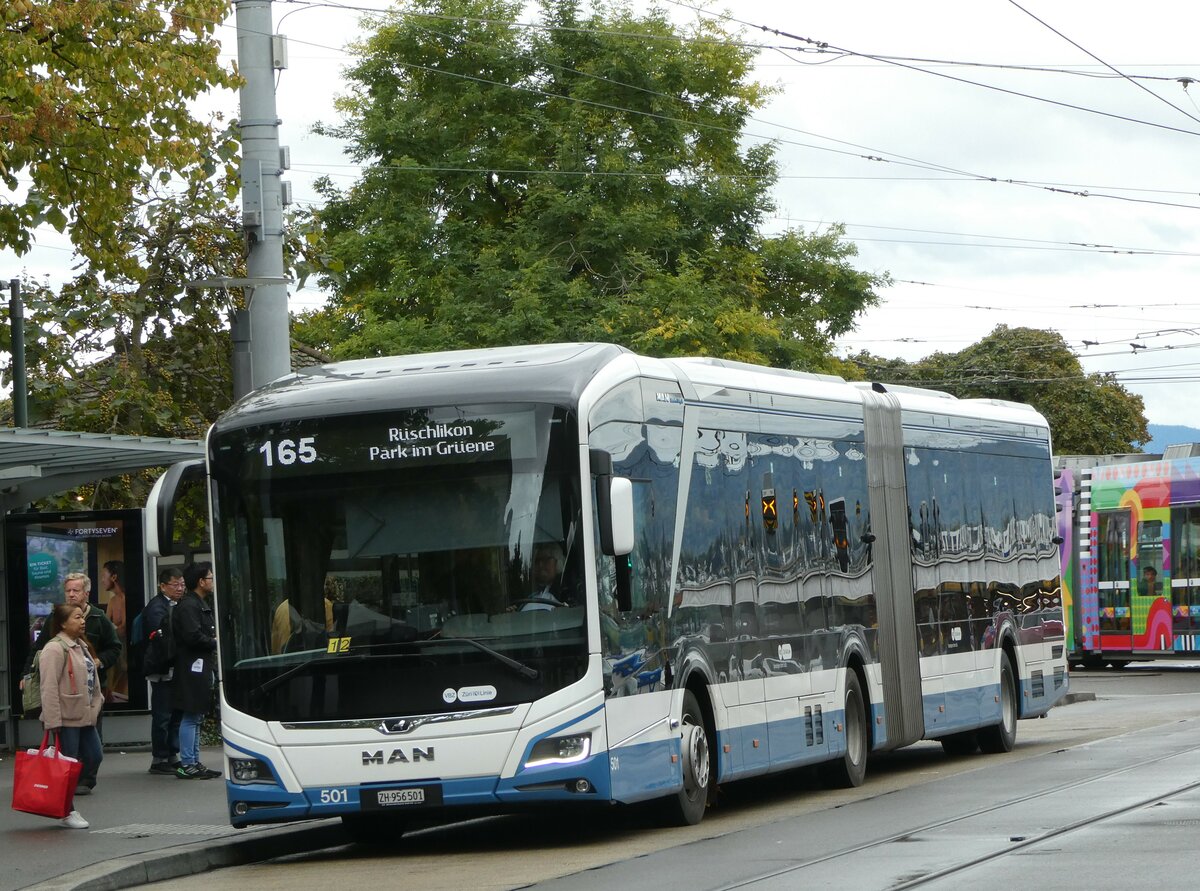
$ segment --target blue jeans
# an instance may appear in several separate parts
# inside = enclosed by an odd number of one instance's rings
[[[184,766],[199,764],[199,749],[200,731],[205,717],[205,713],[193,713],[183,712],[179,729],[180,759]]]
[[[62,727],[59,734],[59,742],[62,754],[79,759],[82,763],[81,782],[85,782],[86,777],[91,777],[93,786],[96,773],[103,758],[101,739],[94,725],[85,727]]]
[[[180,748],[180,728],[182,712],[173,708],[172,686],[169,680],[151,682],[151,723],[152,761],[157,762],[168,762],[177,760]]]

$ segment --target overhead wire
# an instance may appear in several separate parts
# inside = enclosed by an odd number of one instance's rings
[[[1024,7],[1014,0],[1009,0],[1010,4],[1051,31],[1107,68],[1120,77],[1126,80],[1152,97],[1184,115],[1194,122],[1200,123],[1199,118],[1180,108],[1117,69]]]
[[[706,123],[690,121],[669,115],[553,93],[525,85],[508,83],[411,63],[404,63],[406,67],[442,75],[579,103],[600,108],[690,126],[715,132],[725,132],[770,142],[856,158],[879,163],[890,163],[929,171],[955,174],[966,179],[1019,186],[1082,197],[1094,197],[1140,204],[1177,207],[1185,209],[1200,209],[1200,205],[1151,200],[1035,183],[1030,181],[987,175],[882,150],[788,126],[754,119],[760,123],[856,149],[861,151],[850,151]],[[382,13],[387,11],[341,3],[322,2],[307,5],[349,10]],[[676,5],[715,15],[679,0],[666,0]],[[717,15],[739,24],[767,29],[729,16]],[[338,49],[330,46],[309,41],[297,41],[304,44],[324,49]],[[809,40],[795,35],[786,35],[790,39]],[[511,24],[509,20],[480,20]],[[422,13],[401,12],[402,15],[426,15]],[[621,32],[614,32],[620,36],[636,36]],[[762,44],[748,44],[761,49]],[[459,19],[463,17],[448,16],[444,18]],[[525,23],[514,23],[523,26],[532,26]],[[870,58],[866,54],[853,54]]]
[[[1028,99],[1087,113],[1193,136],[1200,136],[1200,131],[1190,130],[1052,99],[955,76],[903,62],[896,59],[834,46],[827,42],[806,37],[766,25],[753,23],[724,13],[716,13],[682,0],[664,0],[673,5],[690,9],[700,14],[722,19],[789,39],[796,40],[826,49],[830,48],[846,54],[888,63],[893,66],[922,73],[1005,94]]]

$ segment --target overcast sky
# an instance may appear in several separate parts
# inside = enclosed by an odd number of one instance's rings
[[[1112,0],[909,0],[738,1],[709,8],[741,21],[745,39],[767,46],[759,55],[758,77],[780,91],[747,128],[747,141],[776,140],[781,174],[774,227],[814,228],[840,222],[859,249],[858,267],[891,274],[895,283],[840,346],[843,354],[859,350],[914,359],[937,350],[954,351],[976,341],[1000,323],[1057,329],[1093,371],[1119,371],[1126,386],[1144,397],[1151,422],[1200,425],[1200,399],[1193,398],[1200,378],[1200,238],[1200,179],[1196,162],[1200,155],[1200,4],[1154,0],[1134,4]],[[291,146],[293,192],[298,203],[316,199],[310,182],[323,173],[348,186],[356,173],[335,143],[310,133],[315,121],[337,121],[332,99],[344,89],[345,44],[359,36],[358,14],[338,2],[320,8],[276,1],[275,22],[289,40],[290,68],[280,74],[277,94],[282,143]],[[39,246],[16,266],[58,282],[67,276],[71,254],[63,239],[40,229]],[[680,22],[700,16],[685,3],[659,2]],[[320,295],[300,290],[291,300],[296,311],[317,304]],[[226,94],[211,101],[236,117],[236,97]],[[384,7],[383,0],[347,0],[345,6]],[[232,20],[222,30],[233,53]]]

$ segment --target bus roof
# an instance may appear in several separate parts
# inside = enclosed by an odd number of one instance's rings
[[[572,405],[598,369],[628,350],[611,344],[577,343],[504,347],[352,360],[304,368],[281,378],[243,398],[224,415],[217,425],[225,428],[292,418],[300,414],[351,414],[425,405],[445,405],[463,401],[467,393],[471,402],[535,402]]]
[[[600,343],[566,343],[474,349],[344,361],[300,369],[239,400],[216,424],[225,429],[304,416],[350,414],[462,402],[534,402],[575,406],[582,392],[601,369],[623,356],[638,358],[624,347]],[[896,393],[903,408],[955,416],[982,418],[1047,427],[1045,420],[1028,406],[994,400],[960,400],[939,391],[851,382],[835,376],[797,372],[716,359],[688,358],[653,361],[671,376],[684,375],[695,384],[744,386],[767,392],[802,392],[809,397],[861,405],[863,390],[870,387]]]

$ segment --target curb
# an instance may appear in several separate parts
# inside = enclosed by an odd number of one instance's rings
[[[279,827],[255,831],[249,836],[221,838],[104,861],[28,887],[26,891],[113,891],[206,872],[220,868],[258,862],[345,844],[350,842],[338,819],[307,823],[299,827]]]

